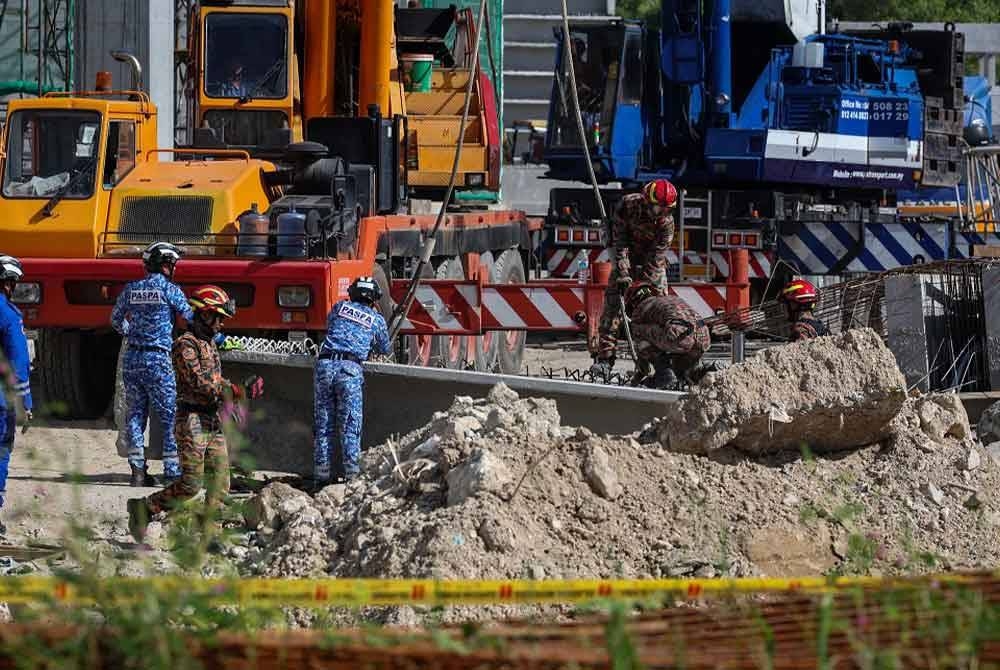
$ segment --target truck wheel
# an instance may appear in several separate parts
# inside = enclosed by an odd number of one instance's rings
[[[433,364],[438,367],[455,370],[460,370],[466,368],[467,345],[468,337],[463,335],[442,335],[434,337],[432,355]],[[439,264],[435,275],[435,279],[445,279],[460,280],[464,279],[464,272],[460,257],[451,257],[445,259]]]
[[[373,278],[381,290],[382,296],[378,302],[377,309],[386,321],[387,328],[391,328],[390,320],[396,305],[390,293],[390,285],[384,269],[381,265],[376,265],[373,271]],[[391,344],[390,355],[392,361],[398,360],[397,353],[397,347]]]
[[[505,374],[520,374],[526,339],[526,331],[499,331],[495,339],[499,340],[498,345],[498,355],[500,371]],[[495,266],[495,283],[502,284],[525,284],[525,274],[523,262],[519,251],[514,248],[503,251],[497,259]]]
[[[434,336],[428,335],[411,335],[405,336],[406,364],[425,367],[431,365]],[[430,264],[424,266],[421,276],[425,279],[431,279],[435,276]]]
[[[391,295],[390,290],[390,285],[386,275],[385,271],[381,265],[376,265],[373,271],[373,278],[380,289],[382,294],[381,298],[378,303],[377,308],[382,315],[388,326],[393,325],[389,321],[395,308],[396,304]]]
[[[66,331],[51,329],[41,329],[37,343],[36,372],[33,391],[37,391],[40,401],[38,405],[51,414],[65,419],[94,419],[104,415],[114,395],[116,363],[120,341],[116,335],[76,331]]]
[[[499,336],[495,331],[486,331],[481,335],[468,338],[473,349],[475,370],[481,372],[493,372],[497,364]],[[480,271],[487,279],[490,284],[496,282],[494,257],[492,252],[485,252],[480,255]]]

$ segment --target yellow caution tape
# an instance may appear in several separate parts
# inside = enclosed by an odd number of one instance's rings
[[[198,596],[215,605],[240,605],[252,607],[296,606],[300,607],[422,605],[484,605],[588,602],[603,599],[639,600],[657,597],[679,597],[693,600],[726,594],[797,592],[816,593],[849,588],[905,588],[929,584],[970,584],[988,577],[987,573],[970,573],[888,580],[874,577],[809,577],[798,579],[772,578],[706,579],[588,580],[478,580],[274,579],[206,580],[165,577],[139,579],[113,578],[100,582],[101,593],[58,578],[33,576],[0,578],[0,602],[23,604],[46,602],[87,605],[112,601],[133,601],[153,594]]]

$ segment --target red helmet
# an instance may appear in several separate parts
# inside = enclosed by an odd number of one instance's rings
[[[811,307],[818,301],[819,295],[818,291],[812,283],[803,279],[798,279],[790,282],[783,288],[780,294],[779,300],[789,303],[804,307]]]
[[[678,195],[676,189],[672,183],[663,179],[659,179],[647,183],[643,188],[644,195],[648,203],[669,208],[673,207],[677,203]]]
[[[189,298],[189,303],[196,312],[208,312],[217,314],[225,318],[232,318],[235,314],[235,303],[222,288],[212,285],[206,285],[195,290]]]

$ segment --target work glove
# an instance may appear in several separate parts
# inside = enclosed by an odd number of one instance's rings
[[[264,388],[264,381],[259,375],[253,375],[246,378],[243,382],[242,386],[245,396],[251,400],[255,400],[263,396]]]
[[[632,283],[632,278],[627,275],[620,275],[616,281],[616,285],[619,293],[624,294],[630,287]]]
[[[30,423],[33,421],[33,413],[31,409],[24,409],[24,423],[22,427],[21,433],[24,434],[28,431]]]
[[[229,351],[235,351],[244,349],[243,345],[233,338],[227,337],[223,337],[217,344],[218,350],[222,352]]]

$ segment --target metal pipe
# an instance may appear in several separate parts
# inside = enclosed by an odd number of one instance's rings
[[[39,5],[39,18],[38,41],[37,57],[38,63],[38,86],[37,84],[38,97],[42,97],[43,94],[46,64],[45,59],[44,39],[45,17],[47,10],[46,4],[40,0]]]
[[[731,334],[731,361],[733,364],[742,363],[745,359],[745,335],[743,331],[735,330]]]
[[[142,91],[142,66],[136,57],[129,52],[121,50],[111,51],[111,56],[117,61],[126,63],[130,66],[132,73],[132,80],[131,89],[137,91]]]
[[[76,11],[75,6],[75,0],[68,0],[67,5],[65,21],[65,28],[67,43],[67,53],[66,78],[64,84],[64,90],[69,91],[75,89],[75,29],[74,31]]]
[[[732,93],[732,65],[730,12],[731,14],[731,0],[715,0],[712,21],[713,42],[711,47],[712,73],[711,89],[718,119],[722,127],[731,127]]]
[[[0,95],[21,94],[32,94],[38,91],[38,81],[16,80],[8,80],[6,81],[0,81]],[[60,87],[54,86],[42,86],[43,94],[60,90]]]
[[[391,70],[393,70],[393,51],[395,47],[394,24],[394,11],[395,5],[392,0],[367,0],[362,6],[360,60],[359,109],[366,110],[372,105],[378,105],[384,116],[389,117],[401,111],[391,109],[389,91]]]
[[[334,74],[336,35],[336,3],[325,0],[308,0],[305,5],[305,55],[303,91],[303,113],[305,122],[314,117],[327,117],[334,116]],[[379,107],[388,112],[388,107]]]

